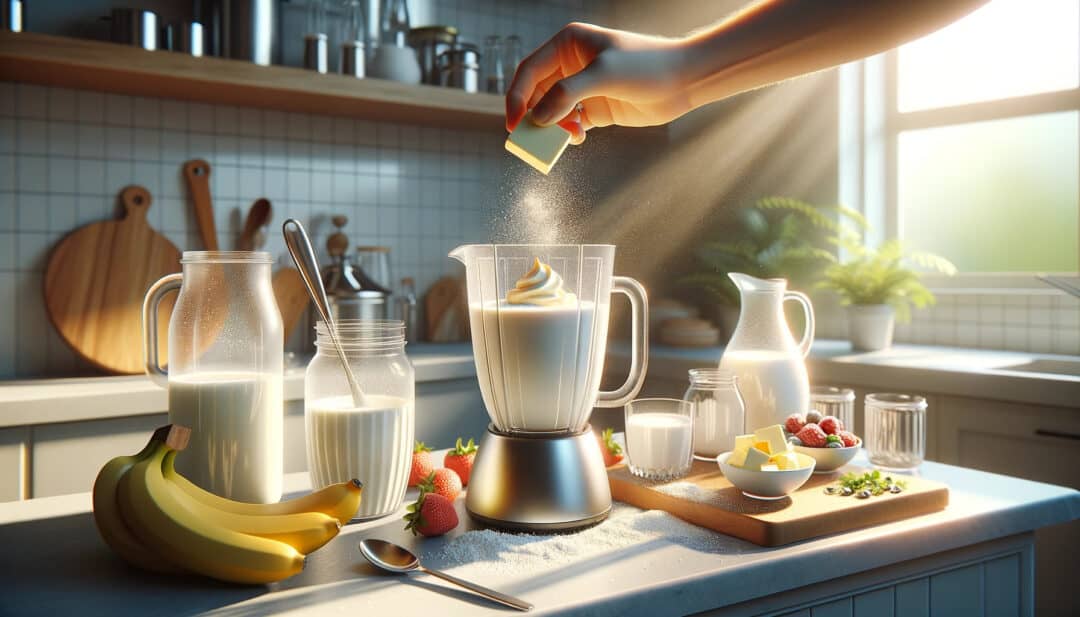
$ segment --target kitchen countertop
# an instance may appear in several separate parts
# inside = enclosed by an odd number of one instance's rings
[[[1074,356],[902,344],[878,352],[855,352],[847,341],[819,339],[814,341],[807,363],[812,383],[850,384],[916,393],[937,393],[1053,406],[1074,407],[1080,405],[1080,357]],[[686,382],[688,369],[717,365],[724,347],[686,348],[650,345],[649,376]],[[629,344],[615,341],[610,348],[608,369],[621,376],[629,357]],[[1038,372],[1032,369],[1075,370],[1073,374]]]
[[[942,512],[777,548],[764,548],[718,534],[716,545],[706,551],[661,538],[618,551],[524,576],[496,570],[473,580],[535,603],[536,615],[680,615],[732,604],[936,553],[1005,537],[1080,518],[1080,494],[1076,490],[929,462],[920,469],[921,475],[950,485],[950,506]],[[399,515],[345,527],[340,537],[310,557],[306,570],[292,579],[270,586],[237,587],[197,578],[169,577],[137,572],[124,566],[99,539],[90,512],[89,493],[0,504],[0,542],[7,556],[0,565],[0,578],[13,593],[0,594],[0,614],[160,615],[209,613],[215,615],[313,614],[453,616],[513,614],[423,574],[404,579],[380,574],[364,563],[355,546],[362,537],[378,537],[405,544],[424,557],[435,555],[447,540],[471,528],[460,497],[457,504],[464,523],[447,537],[417,540],[403,532]],[[289,474],[285,480],[288,492],[306,490],[307,474]],[[468,579],[473,565],[463,565],[448,571]]]
[[[144,375],[74,378],[10,381],[0,381],[0,428],[4,427],[76,421],[158,413],[167,411],[167,392]],[[471,343],[452,344],[416,344],[407,346],[407,353],[415,368],[417,383],[475,377]],[[300,359],[297,366],[286,368],[283,393],[285,401],[302,400],[304,375],[307,359]]]

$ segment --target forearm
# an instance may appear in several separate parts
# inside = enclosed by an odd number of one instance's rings
[[[713,27],[684,38],[683,50],[688,66],[686,87],[693,108],[742,92],[882,52],[935,31],[970,12],[988,0],[764,0],[746,8]]]

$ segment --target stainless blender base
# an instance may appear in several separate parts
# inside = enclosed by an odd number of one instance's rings
[[[589,526],[604,520],[611,510],[611,498],[607,475],[599,445],[589,426],[579,433],[534,435],[500,433],[490,425],[477,453],[466,494],[466,509],[473,518],[483,525],[516,531],[565,531]]]

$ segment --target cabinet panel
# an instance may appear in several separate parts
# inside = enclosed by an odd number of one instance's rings
[[[930,611],[929,580],[924,578],[898,584],[895,589],[895,614],[904,617],[929,617]]]
[[[27,479],[29,473],[28,464],[28,456],[30,444],[30,427],[16,427],[0,430],[0,502],[19,500],[28,497],[29,490]]]
[[[982,617],[983,611],[982,564],[977,564],[940,573],[930,577],[930,597],[931,615],[935,617]]]
[[[105,462],[120,454],[133,454],[141,449],[154,429],[168,422],[166,413],[141,416],[135,416],[95,421],[41,425],[32,428],[33,444],[31,458],[31,498],[90,491],[98,471]]]
[[[986,563],[984,567],[984,602],[986,609],[986,617],[1008,617],[1019,615],[1021,610],[1020,590],[1017,582],[1021,577],[1019,555],[1010,555]]]
[[[852,617],[853,613],[852,598],[848,597],[822,604],[811,608],[811,617]]]
[[[854,617],[893,617],[895,600],[894,595],[894,588],[887,587],[866,593],[857,595],[853,599],[853,611]]]

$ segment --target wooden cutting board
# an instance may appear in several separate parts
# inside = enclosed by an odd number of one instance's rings
[[[691,523],[764,546],[776,546],[903,519],[944,509],[948,503],[948,489],[944,484],[917,477],[901,476],[908,484],[902,493],[861,499],[824,494],[824,487],[838,480],[841,474],[816,474],[792,495],[777,501],[764,501],[746,497],[723,476],[715,463],[695,460],[689,476],[668,482],[649,481],[633,476],[625,466],[613,467],[608,473],[613,498],[641,508],[663,510]],[[849,464],[842,470],[862,473],[865,469]]]
[[[146,215],[151,203],[151,196],[145,188],[130,185],[121,192],[120,199],[125,212],[122,219],[91,224],[80,228],[63,238],[52,251],[44,277],[44,291],[47,314],[65,342],[81,356],[100,368],[117,373],[135,374],[144,372],[142,316],[143,298],[150,285],[164,275],[180,271],[180,252],[171,242],[148,225]],[[160,305],[158,325],[160,346],[159,362],[164,366],[167,359],[167,332],[175,297],[166,298]]]

